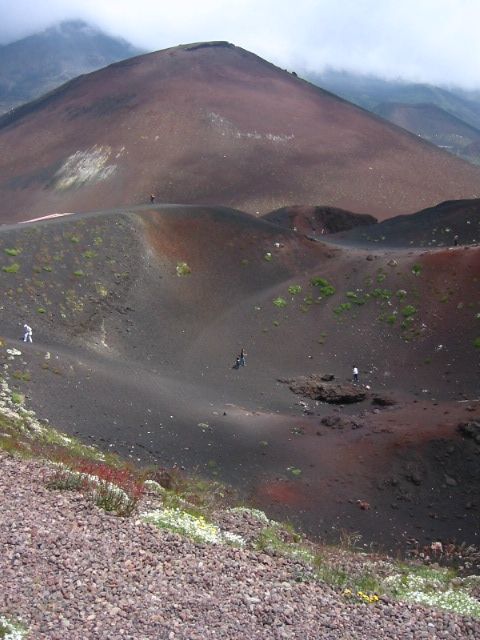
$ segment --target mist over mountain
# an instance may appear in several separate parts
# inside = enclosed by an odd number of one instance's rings
[[[98,29],[80,20],[61,22],[41,32],[0,47],[0,114],[36,98],[75,77],[101,68],[114,62],[143,53],[123,39],[110,37]]]
[[[480,129],[480,92],[457,88],[447,88],[433,85],[412,83],[404,80],[387,80],[371,75],[364,75],[332,69],[328,69],[321,73],[307,75],[309,80],[349,101],[377,114],[393,123],[474,164],[480,164],[477,142]]]

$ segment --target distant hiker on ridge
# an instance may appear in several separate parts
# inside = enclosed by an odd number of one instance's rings
[[[458,235],[455,235],[453,239],[454,246],[458,246]]]
[[[354,383],[358,383],[359,381],[359,371],[357,367],[357,366],[354,365],[353,368],[353,381]]]
[[[24,324],[24,336],[23,341],[32,343],[32,329],[28,324]]]
[[[152,203],[152,205],[155,201],[155,196],[156,198],[155,194],[151,194],[150,197],[150,203]]]
[[[237,356],[235,362],[235,363],[232,368],[235,369],[239,369],[239,368],[241,365],[240,356]]]

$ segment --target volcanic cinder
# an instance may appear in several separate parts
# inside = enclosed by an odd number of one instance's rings
[[[15,110],[0,120],[0,219],[6,223],[58,212],[102,210],[145,203],[153,191],[157,202],[221,205],[261,214],[290,205],[331,206],[373,215],[380,219],[430,206],[444,200],[479,196],[480,168],[471,166],[389,123],[318,88],[244,50],[224,42],[182,46],[134,58],[71,81],[43,98]]]
[[[453,246],[452,230],[445,232],[442,248],[380,245],[370,233],[389,235],[389,222],[358,227],[359,239],[326,234],[315,238],[232,209],[194,206],[145,206],[98,213],[72,215],[0,228],[0,281],[2,289],[2,344],[0,356],[10,387],[26,396],[27,406],[63,430],[142,461],[181,466],[233,484],[245,498],[277,517],[292,519],[314,535],[335,538],[339,529],[352,529],[386,546],[403,546],[407,538],[477,542],[480,444],[458,424],[480,418],[478,395],[480,291],[480,249],[471,244],[478,231],[478,218],[473,218],[471,204],[457,203],[457,220],[462,222],[464,246]],[[336,385],[349,384],[353,365],[358,366],[365,400],[344,407],[293,394],[283,380],[322,374]],[[432,235],[443,217],[412,215],[409,234]],[[34,344],[19,343],[25,320],[34,328]],[[242,346],[247,352],[246,367],[231,368]],[[23,352],[11,362],[5,349],[13,345]]]

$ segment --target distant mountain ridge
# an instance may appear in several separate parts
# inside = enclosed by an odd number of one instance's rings
[[[475,164],[480,164],[480,154],[474,150],[480,142],[480,130],[475,128],[443,109],[432,104],[412,104],[389,102],[378,105],[374,110],[377,114],[395,124],[411,132],[416,134],[438,146],[451,152]]]
[[[0,114],[19,105],[32,100],[77,76],[94,71],[115,62],[144,53],[122,39],[109,36],[98,29],[80,20],[63,22],[44,31],[0,47]]]
[[[307,74],[308,79],[314,83],[357,105],[362,107],[456,155],[474,164],[480,164],[480,153],[478,139],[480,132],[480,92],[454,88],[449,89],[432,85],[411,83],[400,80],[387,80],[371,75],[365,75],[332,69],[328,69],[321,73]]]

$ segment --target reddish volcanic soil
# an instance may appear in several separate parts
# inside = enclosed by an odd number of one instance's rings
[[[316,87],[242,49],[226,43],[182,46],[135,58],[73,80],[47,96],[14,111],[0,120],[0,177],[1,221],[18,221],[62,211],[85,211],[146,203],[153,192],[157,202],[192,203],[235,207],[256,214],[296,204],[332,206],[374,215],[379,219],[428,206],[447,199],[479,196],[480,170],[396,127]]]
[[[0,228],[3,340],[0,354],[10,386],[26,395],[26,405],[61,429],[138,460],[179,466],[232,484],[244,496],[276,517],[293,520],[314,535],[335,539],[342,528],[360,532],[366,541],[392,547],[405,545],[407,538],[477,542],[480,506],[479,444],[458,431],[459,421],[480,419],[479,380],[480,249],[476,246],[435,249],[378,246],[372,239],[366,249],[351,240],[321,242],[235,210],[203,207],[160,206],[63,217]],[[294,394],[280,379],[327,372],[339,383],[349,380],[355,364],[369,397],[360,404],[333,406]],[[34,327],[34,344],[19,344],[21,327],[26,320]],[[231,368],[242,346],[247,352],[246,367]],[[22,354],[15,362],[8,361],[5,346],[20,347]],[[393,397],[393,406],[372,405],[373,395]],[[412,226],[424,231],[423,218],[412,216]],[[376,224],[349,233],[378,228]]]

